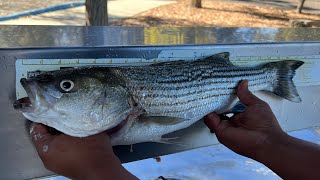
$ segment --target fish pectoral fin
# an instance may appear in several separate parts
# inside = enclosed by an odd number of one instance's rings
[[[165,144],[175,145],[182,146],[187,146],[189,145],[184,143],[184,142],[176,140],[180,138],[178,137],[173,137],[167,138],[161,137],[161,140],[157,141],[153,141],[155,142]]]
[[[152,122],[163,125],[172,125],[180,123],[186,121],[190,120],[188,119],[187,119],[176,117],[160,116],[151,116],[141,115],[139,118],[140,121],[148,122]]]

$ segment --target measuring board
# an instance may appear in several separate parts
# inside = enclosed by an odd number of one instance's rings
[[[103,58],[81,59],[18,59],[16,62],[16,95],[17,99],[28,96],[20,83],[20,78],[27,78],[39,74],[39,71],[50,71],[68,67],[91,66],[139,66],[162,62],[180,60],[194,60],[206,57],[212,55],[212,50],[198,50],[194,51],[176,50],[171,51],[163,51],[157,56],[159,57],[154,59],[134,58]],[[268,62],[283,60],[301,60],[305,62],[305,64],[299,68],[293,82],[298,86],[320,85],[320,55],[305,56],[307,55],[299,56],[245,56],[235,53],[230,55],[230,60],[233,64],[241,66],[250,66]]]

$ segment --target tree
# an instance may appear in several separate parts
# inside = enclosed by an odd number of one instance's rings
[[[198,8],[202,8],[202,0],[191,0],[191,5],[194,7]]]
[[[303,6],[305,2],[305,0],[300,0],[296,10],[297,13],[301,13]]]
[[[108,25],[108,15],[107,0],[86,0],[86,25],[89,26],[104,26]]]

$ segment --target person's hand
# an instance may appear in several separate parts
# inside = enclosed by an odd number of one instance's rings
[[[55,135],[50,133],[47,127],[41,124],[33,123],[32,122],[30,130],[30,135],[38,153],[46,168],[58,174],[69,177],[73,179],[102,179],[110,177],[113,179],[121,178],[121,174],[130,176],[121,165],[120,161],[114,154],[110,142],[109,137],[106,132],[83,138],[77,138],[62,134]]]
[[[276,138],[285,135],[278,123],[277,120],[268,104],[261,100],[251,93],[248,89],[248,81],[242,81],[239,85],[237,89],[237,95],[240,100],[243,104],[247,106],[245,112],[234,115],[229,121],[221,120],[217,114],[213,113],[207,115],[205,119],[205,123],[209,128],[209,129],[215,133],[219,141],[220,142],[235,152],[242,155],[255,159],[257,158],[257,154],[271,138]]]

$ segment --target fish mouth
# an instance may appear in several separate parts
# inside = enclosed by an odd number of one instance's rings
[[[13,105],[14,107],[14,109],[24,111],[28,111],[32,110],[32,104],[29,98],[30,97],[26,97],[19,99],[15,101]]]
[[[36,95],[38,91],[38,87],[39,88],[36,82],[27,80],[26,78],[19,79],[21,84],[27,93],[28,97],[24,97],[19,99],[15,101],[13,105],[16,110],[19,110],[23,112],[31,112],[34,110]]]

